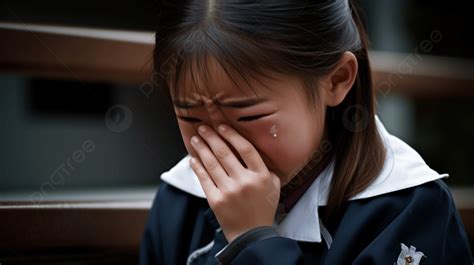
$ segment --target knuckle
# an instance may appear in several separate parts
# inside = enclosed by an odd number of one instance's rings
[[[239,151],[242,155],[247,156],[251,154],[252,154],[253,150],[253,147],[249,144],[245,144],[241,146]]]
[[[210,171],[215,171],[219,166],[219,164],[217,162],[213,161],[209,162],[208,161],[207,168]]]
[[[263,188],[264,187],[268,186],[269,181],[265,178],[263,177],[261,177],[257,179],[256,184],[258,186]]]
[[[221,148],[216,149],[215,154],[218,159],[220,159],[225,158],[229,156],[229,152],[224,148],[221,147]]]
[[[243,195],[240,185],[230,185],[225,188],[222,193],[223,197],[222,199],[224,202],[225,203],[226,201],[231,202],[237,201],[239,197]]]
[[[212,207],[216,210],[220,210],[219,209],[223,208],[226,202],[225,198],[222,196],[220,196],[215,198],[211,201],[213,202],[209,202],[214,206]]]
[[[199,167],[200,168],[195,168],[195,170],[198,176],[199,177],[203,176],[206,172],[205,171],[203,168]]]
[[[272,186],[274,185],[274,183],[270,174],[268,174],[262,173],[264,174],[259,174],[255,179],[255,185],[257,185],[262,188]]]
[[[272,176],[270,172],[265,172],[267,173],[261,173],[260,176],[261,174],[261,179],[264,181],[272,181]]]
[[[240,195],[242,191],[241,187],[237,186],[231,186],[233,187],[229,187],[226,193],[227,194],[227,198],[231,198],[236,197]]]
[[[272,182],[275,187],[280,187],[281,183],[281,180],[277,177],[271,176],[271,178]]]
[[[254,188],[252,183],[245,183],[240,187],[239,192],[242,194],[247,194],[251,193]]]
[[[246,180],[248,181],[243,181],[240,186],[239,191],[239,192],[244,194],[248,194],[252,192],[258,187],[260,186],[260,183],[259,183],[254,180]]]

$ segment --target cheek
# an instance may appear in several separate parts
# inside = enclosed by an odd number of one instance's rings
[[[256,122],[252,125],[246,126],[245,130],[246,138],[251,140],[252,144],[258,149],[264,161],[269,169],[278,173],[281,177],[286,179],[297,173],[298,169],[302,167],[317,145],[318,139],[318,132],[307,123],[297,122],[294,118],[286,119],[280,117]],[[272,130],[272,127],[276,128],[277,138],[272,137],[275,130]]]
[[[309,139],[301,139],[301,135],[298,135],[299,128],[295,128],[295,124],[292,124],[285,120],[273,118],[273,119],[264,120],[257,122],[251,126],[247,126],[246,131],[253,145],[262,153],[260,154],[269,167],[273,169],[279,169],[280,173],[288,171],[288,168],[291,168],[294,163],[300,159],[299,154],[302,151],[300,142],[305,142]],[[275,131],[277,135],[276,138],[272,135]]]

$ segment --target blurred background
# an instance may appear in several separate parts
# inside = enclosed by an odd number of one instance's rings
[[[152,86],[150,68],[157,14],[155,2],[145,0],[59,1],[3,0],[0,5],[0,216],[3,221],[0,225],[0,263],[28,262],[54,264],[135,263],[138,242],[151,201],[159,184],[159,175],[171,167],[186,154],[176,122],[171,114],[171,108],[161,93]],[[432,168],[441,173],[449,173],[451,178],[443,180],[451,187],[470,238],[474,237],[474,166],[474,107],[474,63],[472,17],[466,3],[418,0],[358,0],[359,5],[363,11],[371,43],[370,53],[378,102],[378,115],[391,133],[399,137],[415,148]]]

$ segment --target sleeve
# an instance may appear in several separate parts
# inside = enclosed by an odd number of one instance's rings
[[[303,264],[303,255],[296,241],[286,238],[280,237],[274,228],[269,226],[262,226],[250,230],[240,235],[215,255],[216,259],[223,265],[233,265],[256,264],[265,265],[269,264],[276,265],[292,265]],[[278,252],[278,256],[274,255]]]
[[[158,227],[159,214],[160,196],[159,197],[160,192],[157,192],[154,199],[152,207],[149,213],[148,219],[142,237],[140,245],[138,265],[163,264],[162,257],[162,252],[160,246],[161,245],[156,243],[160,241],[160,235]]]
[[[427,186],[436,188],[422,188],[396,217],[388,225],[384,227],[379,235],[363,249],[352,263],[356,265],[383,264],[394,264],[398,265],[411,264],[415,265],[420,264],[443,265],[441,264],[473,265],[471,250],[465,230],[455,206],[453,198],[446,185],[438,182],[439,186]]]

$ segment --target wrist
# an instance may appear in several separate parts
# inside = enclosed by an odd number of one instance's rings
[[[229,264],[242,250],[246,248],[251,244],[257,241],[279,236],[273,226],[260,226],[251,229],[245,232],[238,235],[227,245],[215,255],[216,259],[222,264]]]
[[[262,225],[257,225],[246,228],[239,231],[229,232],[231,233],[225,233],[225,231],[223,231],[224,233],[224,235],[228,243],[230,243],[236,239],[237,238],[249,232],[258,228],[273,227],[273,225],[271,224],[260,224]]]

